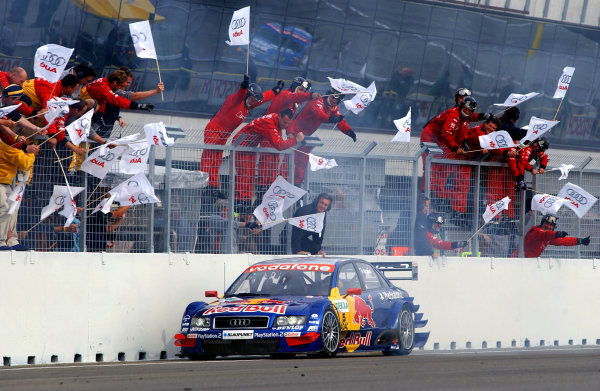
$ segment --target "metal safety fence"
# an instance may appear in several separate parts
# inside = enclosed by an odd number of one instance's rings
[[[91,213],[111,189],[131,177],[115,164],[103,181],[78,170],[71,151],[57,147],[56,153],[45,144],[34,165],[33,176],[25,192],[18,216],[17,230],[20,243],[36,251],[63,251],[231,253],[291,254],[291,226],[284,221],[266,230],[246,227],[245,223],[253,221],[252,208],[259,204],[268,184],[260,180],[264,173],[260,162],[254,168],[255,183],[250,203],[240,203],[236,191],[236,152],[269,153],[276,158],[276,174],[285,175],[291,184],[296,173],[294,150],[281,151],[242,147],[230,141],[224,145],[208,145],[201,143],[202,133],[191,129],[184,134],[195,136],[179,140],[171,147],[149,149],[146,176],[155,190],[160,203],[136,204],[130,207],[114,205],[110,214]],[[410,255],[414,246],[414,224],[417,214],[417,201],[422,192],[431,199],[431,212],[442,213],[446,219],[442,234],[445,240],[457,241],[471,239],[460,255],[506,257],[519,253],[523,243],[523,233],[540,220],[541,213],[530,211],[531,197],[537,192],[556,194],[566,181],[558,181],[559,171],[548,171],[543,175],[525,177],[534,191],[514,191],[515,182],[503,161],[479,156],[467,160],[445,155],[436,146],[385,142],[379,143],[360,139],[356,142],[333,134],[312,141],[312,154],[336,160],[338,167],[314,171],[307,169],[301,187],[308,193],[283,215],[291,218],[298,207],[314,201],[319,193],[328,193],[334,202],[327,214],[322,249],[328,255],[378,254],[383,255]],[[595,205],[581,220],[567,208],[560,209],[557,228],[577,237],[591,236],[590,246],[559,247],[549,246],[542,257],[589,258],[597,256],[600,244],[599,206]],[[41,210],[48,205],[54,185],[65,185],[62,167],[71,187],[83,189],[75,199],[81,209],[71,225],[64,228],[65,218],[56,212],[40,223]],[[570,163],[575,165],[567,180],[594,194],[600,193],[600,170],[588,166],[591,158],[572,156]],[[208,174],[200,170],[201,155],[208,149],[222,152],[222,160],[218,168],[218,191],[208,185]],[[510,208],[484,226],[482,216],[485,206],[510,195]],[[126,127],[122,135],[140,132],[142,125]]]

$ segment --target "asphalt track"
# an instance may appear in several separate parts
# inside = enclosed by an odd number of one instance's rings
[[[0,367],[0,390],[22,391],[55,390],[77,391],[98,390],[164,391],[231,390],[410,390],[556,390],[566,391],[600,390],[600,347],[538,348],[474,351],[456,351],[446,352],[418,351],[406,357],[385,357],[379,354],[341,355],[334,359],[299,358],[284,360],[274,360],[263,357],[218,359],[214,361],[196,362],[185,360],[174,360],[122,363],[82,364],[63,364],[9,367]]]

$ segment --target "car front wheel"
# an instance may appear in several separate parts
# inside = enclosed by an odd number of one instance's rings
[[[337,315],[331,308],[327,308],[323,315],[321,333],[323,344],[322,356],[333,358],[337,354],[340,342],[340,323]]]

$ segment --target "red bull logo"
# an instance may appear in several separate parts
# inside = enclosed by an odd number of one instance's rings
[[[346,338],[341,339],[339,347],[342,348],[348,345],[357,345],[370,346],[372,333],[373,332],[369,331],[362,337],[360,332],[353,332],[349,334]]]
[[[369,295],[370,306],[359,296],[354,296],[354,323],[358,324],[362,327],[365,327],[367,322],[371,327],[377,327],[372,317],[374,307],[372,301],[371,295]]]

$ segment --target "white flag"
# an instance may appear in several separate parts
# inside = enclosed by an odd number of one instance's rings
[[[102,146],[93,151],[81,165],[80,170],[102,179],[107,175],[113,165],[127,148],[127,146],[121,145],[109,150],[106,144]]]
[[[149,144],[159,146],[172,146],[174,143],[174,139],[169,137],[167,134],[166,128],[162,122],[157,123],[152,123],[144,125],[145,137]]]
[[[116,192],[112,194],[109,193],[111,197],[104,198],[95,208],[92,212],[91,214],[93,214],[99,211],[102,211],[102,213],[107,214],[111,211],[111,207],[117,194]]]
[[[107,144],[124,145],[128,145],[131,143],[135,142],[138,138],[140,134],[141,133],[135,133],[135,134],[127,136],[114,140],[107,142]]]
[[[501,130],[502,131],[497,131],[484,135],[479,136],[480,146],[484,149],[498,149],[515,147],[517,146],[507,131]]]
[[[271,185],[265,194],[263,200],[267,197],[274,196],[278,197],[284,200],[283,211],[287,210],[291,206],[303,197],[306,193],[306,191],[289,183],[282,176],[278,176],[274,182]]]
[[[534,97],[539,95],[540,94],[536,92],[532,92],[524,95],[523,94],[511,93],[502,104],[493,104],[496,106],[503,106],[508,107],[515,106],[528,100]]]
[[[575,68],[573,67],[565,67],[561,76],[558,81],[557,89],[554,94],[553,98],[564,98],[571,81]]]
[[[574,168],[574,165],[564,164],[564,163],[557,167],[553,168],[550,170],[548,171],[553,171],[560,170],[561,174],[561,176],[557,179],[562,180],[567,179],[569,174],[570,170]]]
[[[532,116],[528,127],[526,136],[519,141],[523,144],[527,141],[532,141],[538,138],[555,126],[560,122],[558,121],[546,120]]]
[[[563,197],[567,202],[564,204],[571,209],[581,218],[588,212],[597,201],[598,199],[580,187],[570,183],[565,184],[558,194],[558,197]]]
[[[22,172],[17,174],[18,183],[8,197],[9,203],[10,204],[9,209],[7,213],[11,215],[15,213],[19,208],[22,201],[24,192],[28,181],[30,176],[30,171],[27,171],[23,176]]]
[[[76,100],[68,99],[53,96],[50,100],[47,101],[47,111],[44,115],[46,121],[50,124],[57,118],[67,115],[69,112],[69,106],[80,101]]]
[[[4,107],[0,107],[0,118],[2,118],[5,116],[6,116],[18,108],[21,104],[20,102],[18,105],[13,105]]]
[[[351,111],[355,114],[359,113],[363,110],[370,105],[370,103],[374,100],[377,93],[375,84],[373,81],[370,86],[366,89],[370,92],[366,93],[357,93],[351,100],[347,100],[343,101],[344,105],[347,110]]]
[[[394,142],[410,142],[411,122],[411,107],[406,116],[400,119],[394,120],[393,122],[396,127],[398,131],[391,141]]]
[[[150,25],[148,20],[128,24],[137,57],[144,58],[157,59],[157,56],[154,44],[151,30]]]
[[[313,214],[308,215],[295,217],[288,219],[288,222],[292,225],[307,231],[319,233],[319,236],[323,229],[324,222],[325,212]]]
[[[48,44],[38,48],[35,55],[33,64],[35,77],[43,78],[51,83],[56,83],[59,79],[67,64],[74,50],[69,48],[54,44]]]
[[[132,175],[144,172],[146,167],[149,156],[150,146],[147,142],[142,143],[131,143],[124,153],[122,154],[118,170],[123,173]]]
[[[229,34],[229,40],[225,42],[230,46],[245,45],[249,45],[250,41],[250,5],[234,12],[230,24],[228,32]]]
[[[486,211],[483,214],[483,218],[486,224],[487,223],[502,211],[508,209],[508,206],[511,200],[510,197],[507,196],[493,204],[487,205]]]
[[[355,83],[341,78],[335,79],[328,77],[332,87],[333,88],[338,91],[345,94],[369,93],[371,92],[366,88],[359,85]]]
[[[536,194],[533,198],[531,202],[531,209],[546,213],[552,214],[556,214],[560,208],[567,200],[561,197],[554,196],[547,194]]]
[[[329,169],[335,167],[339,166],[338,165],[335,160],[336,159],[328,159],[317,156],[310,153],[309,155],[309,159],[310,167],[311,171],[315,171],[323,169]]]
[[[264,196],[262,202],[253,212],[253,214],[261,224],[263,230],[265,230],[284,221],[283,212],[284,203],[284,199],[278,197],[272,196]]]
[[[111,195],[115,195],[114,200],[122,206],[155,203],[160,202],[160,200],[155,196],[154,189],[143,173],[139,173],[118,185],[114,189],[109,192]]]
[[[70,208],[74,207],[74,203],[73,198],[78,194],[85,188],[81,187],[73,187],[57,185],[54,185],[53,193],[52,194],[48,205],[43,208],[42,211],[40,221],[44,220],[53,213],[57,211],[66,206],[70,211]]]
[[[90,132],[91,124],[92,117],[94,113],[94,109],[90,109],[90,110],[67,126],[66,129],[73,144],[77,145],[87,140]]]

